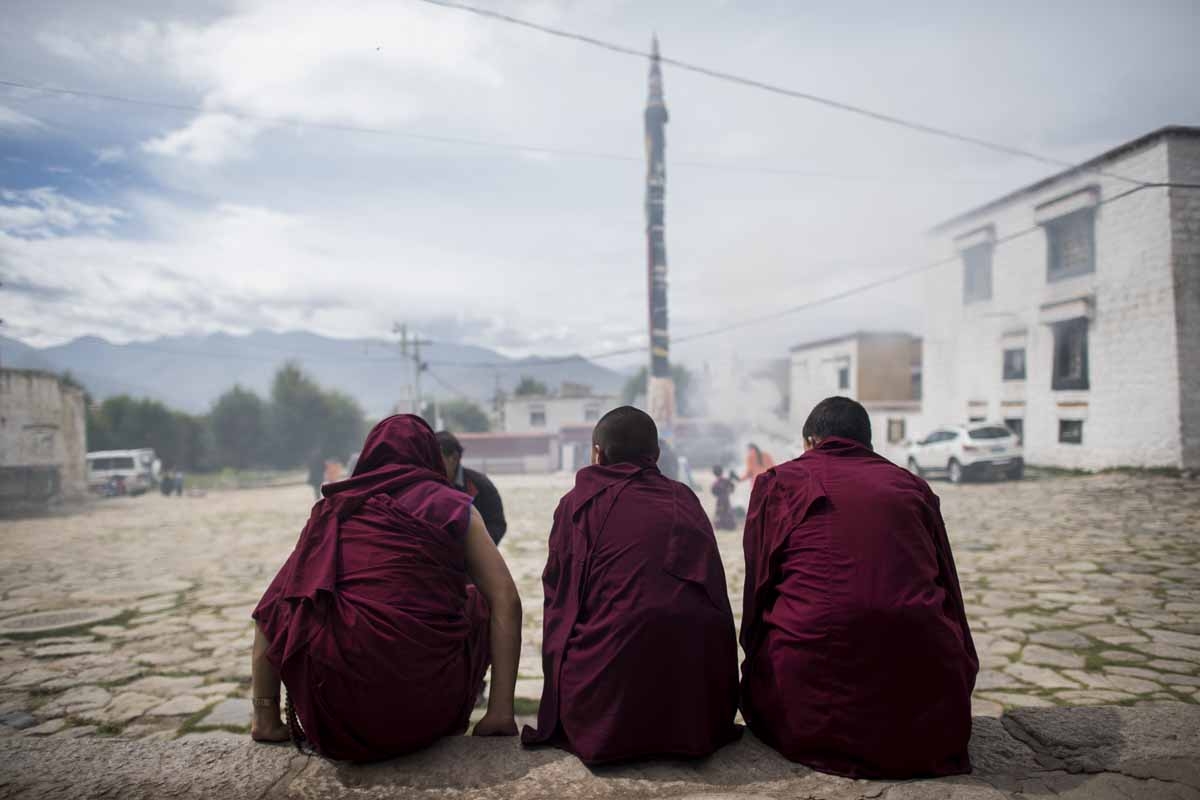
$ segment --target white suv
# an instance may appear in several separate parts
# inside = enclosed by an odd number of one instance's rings
[[[952,483],[959,483],[969,477],[1001,474],[1011,479],[1021,479],[1024,471],[1023,452],[1019,438],[1003,424],[980,423],[963,426],[949,426],[935,429],[925,437],[909,446],[907,464],[909,470],[918,475],[945,475]]]

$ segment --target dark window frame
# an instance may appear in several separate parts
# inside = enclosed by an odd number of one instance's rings
[[[1089,320],[1084,316],[1052,324],[1053,344],[1051,385],[1052,391],[1090,390],[1089,347],[1088,336]],[[1078,366],[1077,370],[1072,367],[1073,363]]]
[[[1095,272],[1096,258],[1095,227],[1095,208],[1087,207],[1044,222],[1043,225],[1046,239],[1047,255],[1047,282],[1053,282]],[[1067,237],[1073,226],[1083,226],[1086,234],[1081,242],[1086,249],[1086,263],[1081,266],[1069,266],[1064,263],[1067,255],[1066,246],[1069,241]]]
[[[838,367],[837,378],[839,390],[848,390],[850,387],[850,367],[848,364],[843,366]]]
[[[1024,437],[1024,417],[1010,417],[1003,420],[1004,424],[1016,436],[1019,445],[1023,445]]]
[[[1059,425],[1058,442],[1062,444],[1083,445],[1083,436],[1084,420],[1078,419],[1059,419]]]
[[[994,245],[990,241],[964,248],[960,253],[963,264],[963,305],[990,300],[993,294],[993,277]]]
[[[899,418],[887,418],[887,440],[889,444],[896,444],[904,441],[906,437],[906,420],[903,417]],[[898,433],[895,429],[898,428]]]
[[[1027,376],[1027,358],[1026,347],[1004,348],[1002,358],[1002,381],[1025,381]],[[1010,358],[1010,354],[1020,353],[1019,362],[1014,358]]]

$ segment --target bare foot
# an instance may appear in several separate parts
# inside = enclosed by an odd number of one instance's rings
[[[254,741],[266,743],[290,742],[291,734],[287,725],[277,719],[272,722],[263,723],[256,720],[251,727],[251,737]]]

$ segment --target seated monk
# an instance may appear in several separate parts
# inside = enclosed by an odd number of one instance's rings
[[[597,423],[593,434],[592,465],[577,472],[575,488],[563,497],[555,513],[543,579],[545,594],[543,653],[544,687],[536,730],[526,727],[522,737],[525,744],[550,744],[574,753],[588,765],[655,756],[703,758],[737,737],[737,644],[722,564],[707,513],[689,487],[664,477],[656,465],[659,451],[656,425],[648,415],[629,406],[610,411]]]
[[[803,426],[804,455],[760,475],[754,486],[744,536],[746,575],[741,640],[744,652],[741,710],[750,730],[786,757],[819,770],[857,778],[910,778],[970,772],[971,695],[979,666],[937,497],[924,481],[873,452],[867,411],[854,400],[835,396],[818,403]]]
[[[426,747],[440,737],[464,733],[491,660],[492,686],[487,711],[475,728],[474,735],[516,735],[513,702],[520,647],[521,605],[514,583],[469,496],[449,486],[435,434],[423,420],[411,415],[396,415],[382,421],[369,433],[351,478],[325,487],[294,550],[252,614],[257,623],[252,661],[253,739],[278,742],[303,735],[316,751],[332,759],[370,762]],[[289,725],[280,721],[280,679],[289,693]]]

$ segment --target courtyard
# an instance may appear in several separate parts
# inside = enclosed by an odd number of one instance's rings
[[[310,509],[311,490],[299,485],[170,498],[154,495],[95,502],[79,513],[0,522],[0,736],[211,738],[243,736],[248,722],[250,611],[293,545]],[[1010,708],[1065,705],[1138,704],[1167,700],[1200,703],[1200,492],[1195,481],[1138,474],[1112,473],[957,486],[937,482],[982,665],[973,702],[976,715],[995,716]],[[519,715],[527,722],[535,713],[540,694],[541,574],[551,514],[570,476],[495,476],[507,509],[510,530],[501,547],[525,600],[524,646],[517,692]],[[740,532],[718,534],[735,614],[740,612],[743,575]]]

